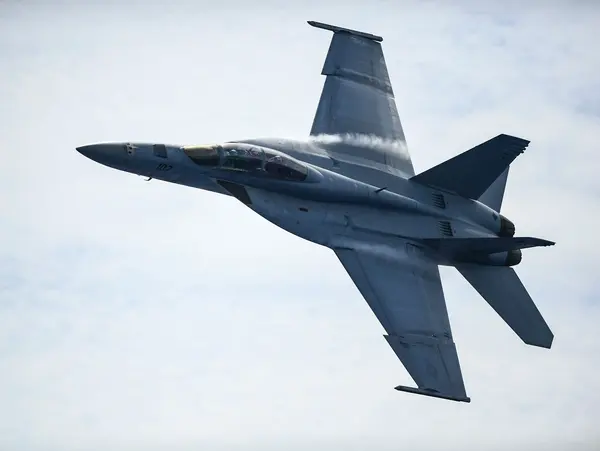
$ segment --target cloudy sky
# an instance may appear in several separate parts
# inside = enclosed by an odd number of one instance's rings
[[[600,96],[599,7],[596,2],[529,2],[528,6],[486,3],[369,1],[239,2],[223,1],[162,5],[114,2],[94,5],[0,1],[0,358],[0,450],[288,450],[511,449],[591,450],[600,448],[600,337],[600,309],[598,273],[600,212]],[[551,351],[525,346],[452,267],[441,269],[445,292],[471,405],[395,392],[395,384],[414,384],[382,336],[384,332],[332,252],[292,236],[260,218],[233,199],[110,170],[77,154],[75,146],[100,141],[140,140],[178,144],[212,142],[257,136],[304,137],[310,128],[324,79],[319,73],[332,35],[305,25],[310,18],[380,34],[415,169],[420,172],[499,133],[515,134],[533,142],[512,167],[502,213],[516,222],[518,234],[555,240],[557,246],[526,251],[518,272],[556,336]]]

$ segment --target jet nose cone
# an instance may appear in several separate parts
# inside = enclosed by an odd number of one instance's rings
[[[127,155],[124,146],[120,144],[93,144],[76,147],[76,150],[83,155],[97,162],[102,162],[116,158],[122,157]]]
[[[85,156],[89,156],[92,152],[93,154],[93,148],[97,146],[94,145],[86,145],[77,147],[76,146],[76,150],[80,153]]]

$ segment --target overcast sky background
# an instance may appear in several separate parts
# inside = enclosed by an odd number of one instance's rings
[[[169,6],[114,2],[103,6],[0,1],[0,425],[0,450],[288,450],[506,449],[591,450],[600,448],[600,314],[598,261],[600,246],[600,51],[600,6],[595,2],[476,3],[372,1],[283,2],[186,2]],[[78,155],[75,146],[101,141],[151,141],[177,144],[208,143],[257,136],[303,137],[308,134],[324,80],[320,73],[332,34],[306,25],[312,19],[380,34],[409,147],[417,173],[502,132],[533,141],[512,167],[502,212],[516,223],[518,234],[555,240],[557,246],[526,251],[518,272],[556,336],[551,351],[525,346],[452,267],[441,271],[470,405],[395,392],[393,386],[414,384],[382,336],[384,332],[332,252],[285,233],[232,199],[111,170]]]

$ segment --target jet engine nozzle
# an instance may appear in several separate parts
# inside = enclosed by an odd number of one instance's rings
[[[517,265],[521,262],[522,258],[522,251],[520,249],[508,251],[490,254],[489,255],[472,257],[468,261],[470,262],[488,266],[513,266]]]
[[[522,258],[522,251],[519,249],[515,250],[513,250],[509,251],[506,260],[506,266],[513,266],[517,265],[521,262]]]
[[[499,232],[496,234],[500,237],[513,237],[515,233],[515,227],[514,223],[502,215],[500,215],[500,221],[501,223]]]

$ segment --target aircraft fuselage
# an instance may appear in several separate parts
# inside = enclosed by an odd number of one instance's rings
[[[302,238],[329,247],[343,247],[345,242],[355,245],[360,242],[387,247],[392,253],[402,240],[448,237],[462,238],[512,236],[514,229],[510,221],[480,202],[433,189],[410,181],[407,176],[383,166],[379,169],[362,165],[360,159],[337,159],[335,152],[311,142],[276,139],[254,139],[212,146],[183,146],[142,143],[109,143],[78,147],[81,153],[95,161],[113,168],[150,178],[233,196],[269,221]],[[473,256],[478,262],[493,265],[517,264],[520,260],[520,250],[489,255],[483,261]],[[452,265],[456,263],[455,255],[446,255],[437,250],[427,249],[440,265]]]
[[[449,320],[438,265],[454,266],[527,345],[550,348],[554,336],[512,267],[521,262],[521,249],[553,245],[551,241],[533,237],[514,237],[515,225],[500,214],[510,165],[529,145],[529,140],[502,133],[416,175],[407,146],[381,44],[382,36],[310,20],[310,26],[334,32],[321,74],[327,76],[307,139],[256,138],[211,145],[182,146],[146,143],[118,143],[81,146],[78,151],[93,160],[113,168],[147,177],[232,196],[263,217],[298,237],[331,248],[386,332],[385,338],[419,388],[397,385],[395,390],[469,403]]]

